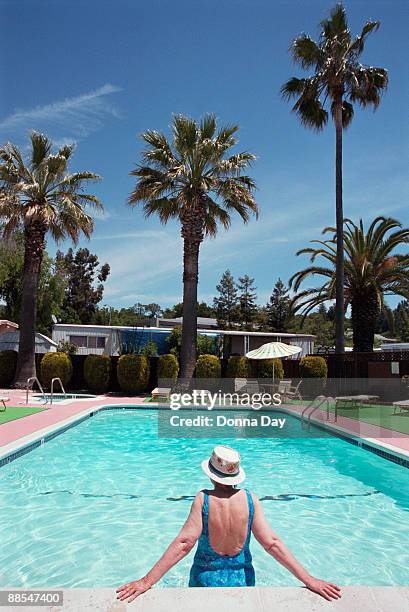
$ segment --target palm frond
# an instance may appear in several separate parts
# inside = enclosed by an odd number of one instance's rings
[[[307,83],[307,79],[303,78],[291,77],[281,88],[281,94],[284,99],[288,101],[293,98],[301,95],[306,87]]]
[[[31,147],[32,147],[31,154],[31,162],[33,166],[37,166],[43,162],[49,155],[52,147],[52,143],[46,135],[34,131],[30,133]]]
[[[298,114],[303,125],[318,131],[324,128],[328,120],[328,113],[323,106],[321,101],[318,96],[317,85],[311,81],[307,80],[303,92],[294,105],[292,111]]]
[[[312,38],[305,34],[303,34],[294,40],[290,48],[291,53],[295,62],[301,65],[302,69],[306,69],[318,65],[322,59],[322,51],[317,43]]]
[[[343,5],[339,3],[332,9],[330,13],[330,17],[321,21],[322,34],[327,40],[335,38],[341,39],[348,31],[348,23],[345,9]]]
[[[361,32],[352,42],[349,47],[348,53],[355,53],[357,57],[362,54],[365,44],[365,40],[368,35],[372,32],[378,30],[380,26],[380,21],[368,21],[363,27]]]
[[[201,119],[200,124],[200,136],[202,140],[208,140],[213,138],[215,134],[217,125],[216,116],[213,114],[207,114]]]

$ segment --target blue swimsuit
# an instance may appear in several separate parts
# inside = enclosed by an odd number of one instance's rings
[[[203,524],[202,533],[199,539],[198,544],[190,574],[189,587],[228,587],[255,586],[255,575],[249,545],[251,534],[251,529],[254,511],[253,502],[250,492],[246,488],[249,512],[246,541],[239,554],[233,556],[221,555],[214,551],[210,544],[208,526],[209,495],[207,490],[203,490],[204,496],[202,515]]]

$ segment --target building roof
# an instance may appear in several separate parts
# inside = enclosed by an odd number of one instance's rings
[[[220,333],[224,335],[255,336],[255,337],[259,336],[275,338],[295,338],[293,337],[313,339],[317,336],[310,334],[303,334],[295,332],[290,333],[286,332],[272,332],[258,331],[236,330],[211,330],[216,333]]]
[[[1,333],[18,329],[19,325],[15,323],[8,320],[0,320],[0,333]]]
[[[13,329],[4,332],[1,337],[0,344],[15,343],[19,343],[20,331],[17,329]],[[39,332],[36,332],[35,337],[35,344],[47,344],[57,347],[57,343],[53,340],[47,336]]]
[[[197,318],[197,322],[198,326],[203,325],[210,325],[214,327],[217,327],[217,320],[216,318],[206,317],[202,317],[198,316]],[[160,319],[163,321],[170,321],[168,322],[174,321],[182,324],[183,322],[183,317],[178,317],[174,319]]]

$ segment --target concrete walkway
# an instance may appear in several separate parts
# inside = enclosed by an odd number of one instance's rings
[[[181,588],[153,589],[130,604],[116,601],[113,589],[64,589],[64,605],[36,608],[25,607],[24,610],[35,612],[41,609],[50,612],[122,612],[128,611],[159,612],[211,612],[221,610],[225,612],[307,612],[325,611],[348,612],[409,612],[409,587],[344,587],[341,600],[329,602],[303,588],[290,587],[284,588],[197,588],[193,589]]]

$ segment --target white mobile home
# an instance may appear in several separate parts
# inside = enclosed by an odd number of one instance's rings
[[[142,346],[149,341],[153,341],[157,345],[159,354],[168,352],[166,340],[173,328],[153,327],[136,327],[70,324],[55,324],[53,328],[53,341],[57,344],[61,341],[67,341],[77,346],[77,354],[99,354],[118,355],[121,343],[128,342],[138,343]],[[298,358],[313,353],[315,336],[307,334],[262,332],[239,330],[226,330],[203,328],[199,328],[197,333],[214,338],[221,337],[225,349],[224,353],[228,355],[234,354],[243,355],[249,351],[255,349],[268,342],[278,341],[298,346],[303,350],[294,358]]]

